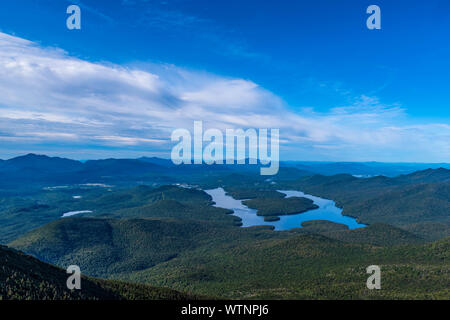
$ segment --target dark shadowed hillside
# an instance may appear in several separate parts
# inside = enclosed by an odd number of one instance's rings
[[[133,284],[116,281],[110,281],[83,277],[81,283],[81,290],[71,290],[67,289],[66,282],[69,275],[63,270],[54,266],[44,263],[32,257],[15,250],[0,245],[0,300],[106,300],[141,299],[163,299],[178,300],[182,299],[195,298],[195,296],[180,293],[176,291],[168,289],[151,287],[146,285]]]

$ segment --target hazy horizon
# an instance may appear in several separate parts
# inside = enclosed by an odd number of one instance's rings
[[[39,153],[29,152],[22,154],[18,154],[15,156],[8,158],[0,158],[0,160],[7,161],[15,158],[22,157],[30,155],[43,156],[51,157],[68,159],[83,162],[92,160],[96,160],[117,159],[115,160],[128,159],[155,158],[171,161],[170,156],[144,155],[133,157],[113,157],[115,156],[100,158],[73,158],[62,155],[56,155],[58,154],[51,155],[44,153]],[[368,164],[372,163],[394,165],[407,165],[411,164],[424,165],[430,164],[431,165],[437,165],[441,164],[446,165],[450,165],[450,162],[394,162],[372,161],[338,161],[308,160],[303,160],[300,159],[296,160],[281,160],[280,163],[298,162],[299,163],[355,163]],[[244,158],[247,160],[248,158]]]

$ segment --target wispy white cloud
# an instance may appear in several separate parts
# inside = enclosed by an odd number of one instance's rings
[[[62,50],[55,48],[46,48],[26,40],[0,33],[0,153],[14,145],[19,151],[28,148],[32,151],[38,145],[48,148],[50,144],[64,144],[66,149],[71,146],[80,150],[94,148],[128,148],[161,152],[170,149],[170,133],[175,128],[192,128],[193,120],[203,120],[206,126],[222,129],[229,128],[279,128],[282,142],[282,157],[287,158],[314,159],[407,161],[447,161],[450,157],[450,126],[445,123],[420,123],[410,120],[403,106],[382,104],[377,98],[363,95],[354,99],[354,103],[348,106],[331,107],[327,113],[317,113],[311,108],[296,113],[280,97],[249,80],[224,77],[204,72],[188,70],[170,65],[131,67],[85,61],[71,56]]]

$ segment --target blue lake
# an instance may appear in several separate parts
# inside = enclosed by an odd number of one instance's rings
[[[342,210],[336,206],[334,201],[306,194],[299,191],[287,191],[277,190],[280,192],[286,194],[286,197],[303,197],[311,199],[319,208],[302,213],[287,215],[281,215],[279,221],[271,222],[264,221],[264,217],[257,216],[256,211],[258,210],[251,209],[242,204],[242,200],[237,200],[226,194],[223,188],[215,188],[217,189],[205,190],[213,199],[215,206],[233,210],[235,215],[242,219],[243,227],[266,225],[274,226],[276,230],[287,230],[301,227],[301,222],[316,220],[326,220],[347,225],[351,229],[365,227],[366,225],[358,223],[355,218],[342,215]]]

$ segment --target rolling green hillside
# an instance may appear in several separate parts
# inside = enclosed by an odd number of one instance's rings
[[[349,229],[346,225],[329,221],[319,220],[302,222],[302,227],[300,228],[292,229],[292,232],[300,234],[318,234],[326,237],[344,242],[356,244],[368,244],[376,246],[394,246],[412,244],[421,244],[426,242],[425,239],[405,230],[390,225],[378,223],[363,228]]]
[[[312,221],[306,221],[301,223],[302,229],[298,229],[304,232],[313,233],[318,233],[336,231],[344,231],[349,230],[348,226],[347,226],[343,224],[333,222],[325,220],[316,220]]]
[[[356,230],[343,230],[337,226],[333,226],[334,232],[329,232],[330,228],[321,230],[323,234],[330,233],[329,237],[316,234],[305,234],[307,228],[276,232],[267,227],[240,228],[217,223],[198,222],[190,220],[170,219],[104,219],[74,218],[57,221],[34,231],[12,243],[15,247],[63,267],[69,264],[78,264],[87,274],[167,287],[184,292],[227,298],[291,298],[370,299],[374,298],[423,299],[433,298],[446,299],[450,298],[447,284],[450,279],[449,239],[427,245],[397,245],[410,241],[417,243],[419,239],[399,229],[381,225]],[[380,265],[384,271],[384,290],[375,292],[365,289],[365,268],[373,264]]]
[[[161,186],[156,188],[148,186],[143,185],[129,189],[121,190],[105,193],[100,196],[96,195],[84,198],[78,205],[80,209],[82,205],[85,208],[92,208],[99,213],[110,213],[115,210],[141,206],[163,200],[175,200],[182,203],[194,203],[198,205],[207,205],[211,203],[211,197],[201,190],[186,188],[170,185]]]
[[[91,210],[93,214],[86,216],[111,216],[138,217],[145,216],[172,217],[176,218],[184,216],[188,218],[194,212],[198,213],[197,219],[216,219],[231,224],[239,224],[239,219],[231,216],[225,216],[221,213],[232,213],[226,210],[210,206],[212,198],[203,191],[169,185],[160,187],[140,186],[126,189],[92,188],[76,186],[72,188],[65,188],[50,190],[43,190],[32,197],[16,197],[0,198],[0,244],[6,244],[29,231],[55,220],[59,220],[64,212]],[[74,199],[73,195],[81,195],[82,199]],[[177,210],[176,206],[183,206],[184,210]],[[131,208],[136,210],[125,211]]]
[[[384,222],[399,226],[409,224],[423,222],[450,221],[450,183],[442,183],[434,184],[425,184],[414,185],[391,191],[375,197],[356,201],[350,206],[346,206],[346,211],[350,214],[358,214],[358,218],[364,223]]]
[[[66,282],[69,275],[63,270],[54,266],[44,263],[32,257],[6,247],[0,245],[0,300],[117,300],[130,299],[134,300],[157,299],[178,300],[195,299],[195,296],[181,293],[170,289],[151,287],[147,285],[134,284],[117,281],[105,280],[83,277],[81,283],[81,290],[71,290],[67,289]]]
[[[450,232],[450,222],[422,222],[424,223],[411,224],[401,227],[403,229],[421,237],[422,238],[428,241],[434,241],[445,238]]]
[[[226,209],[210,206],[198,205],[191,203],[181,203],[175,200],[160,200],[148,205],[117,210],[108,216],[118,218],[149,218],[153,217],[158,218],[172,218],[198,220],[213,221],[217,223],[223,223],[229,225],[241,225],[241,221],[238,217],[229,215],[234,211]]]
[[[236,244],[232,243],[214,250],[195,250],[149,269],[134,273],[125,277],[130,280],[144,282],[151,281],[164,286],[227,298],[248,299],[425,299],[450,299],[450,293],[448,285],[450,279],[450,240],[446,239],[436,243],[418,246],[404,246],[382,247],[354,244],[347,244],[318,235],[297,235],[287,239],[271,240],[262,240]],[[374,264],[380,266],[382,271],[382,290],[372,290],[366,289],[366,267]]]
[[[328,231],[322,231],[321,234],[334,239],[346,242],[352,243],[369,244],[379,246],[391,246],[395,245],[418,244],[426,242],[423,239],[409,232],[399,228],[385,224],[374,224],[364,228],[359,228],[350,230]]]
[[[221,224],[174,219],[105,219],[83,218],[69,218],[56,221],[33,231],[11,243],[11,246],[35,256],[42,260],[64,267],[73,264],[79,265],[88,274],[94,276],[105,276],[125,272],[130,272],[151,267],[157,264],[174,258],[181,252],[199,247],[204,243],[216,242],[227,233],[230,227],[225,227]]]

